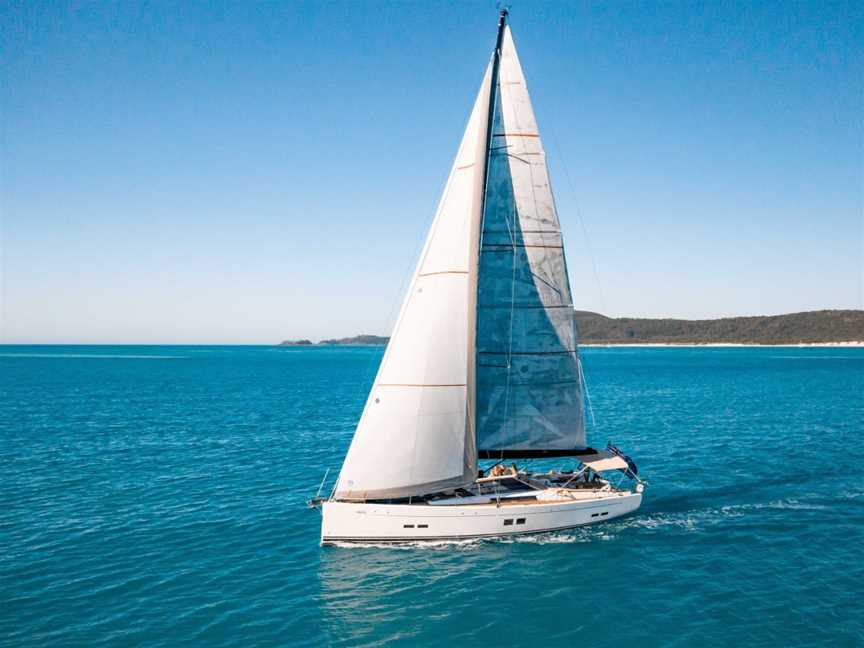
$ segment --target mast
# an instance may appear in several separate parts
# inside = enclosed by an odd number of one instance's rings
[[[467,362],[466,393],[466,450],[472,453],[475,458],[475,468],[477,455],[477,345],[478,317],[477,309],[479,284],[479,257],[482,244],[482,237],[489,173],[497,90],[502,47],[505,35],[508,10],[504,7],[500,12],[495,46],[488,73],[489,79],[485,131],[482,143],[482,151],[478,151],[482,160],[482,169],[476,197],[479,204],[476,219],[471,226],[469,274]]]
[[[499,15],[498,28],[495,48],[493,54],[488,111],[487,116],[487,125],[485,147],[483,182],[483,195],[480,214],[485,214],[486,190],[488,181],[489,163],[489,158],[491,154],[491,145],[495,106],[496,99],[502,46],[507,20],[509,13],[507,8],[502,8]]]
[[[505,35],[508,10],[505,8],[500,11],[495,47],[480,94],[487,93],[485,111],[486,123],[482,130],[482,138],[477,138],[477,159],[480,163],[475,185],[474,204],[476,209],[473,213],[470,229],[468,275],[466,393],[465,452],[473,457],[476,471],[477,447],[477,303],[478,296],[479,258],[482,241],[483,221],[485,212],[496,99],[501,53]]]

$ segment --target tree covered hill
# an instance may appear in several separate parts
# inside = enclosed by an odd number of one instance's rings
[[[660,319],[634,318],[610,318],[597,313],[576,310],[577,327],[581,342],[600,344],[669,343],[690,344],[730,343],[755,344],[784,344],[864,341],[864,310],[823,310],[771,316],[736,317],[706,320]]]

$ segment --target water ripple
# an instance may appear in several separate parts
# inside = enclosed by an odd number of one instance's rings
[[[249,347],[7,347],[0,357],[0,463],[3,467],[0,520],[0,644],[11,646],[346,646],[562,643],[588,641],[596,647],[636,643],[646,645],[863,645],[864,494],[858,477],[864,456],[864,352],[856,349],[628,349],[587,349],[584,360],[601,429],[588,430],[600,445],[610,437],[633,454],[650,483],[642,509],[634,516],[556,534],[410,545],[319,547],[320,516],[303,503],[317,489],[326,468],[338,469],[361,409],[380,349],[285,350]]]

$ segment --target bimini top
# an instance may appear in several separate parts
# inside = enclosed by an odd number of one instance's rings
[[[625,459],[609,450],[597,450],[594,454],[586,455],[582,455],[578,457],[579,461],[596,472],[601,472],[613,470],[621,470],[628,469],[628,464]]]

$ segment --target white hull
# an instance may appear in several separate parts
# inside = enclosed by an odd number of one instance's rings
[[[434,506],[426,504],[387,504],[328,501],[322,504],[322,545],[337,542],[388,542],[434,541],[479,538],[549,532],[605,521],[622,516],[639,508],[642,497],[641,493],[623,492],[585,494],[578,500],[539,501],[530,503],[474,504],[447,506]]]

